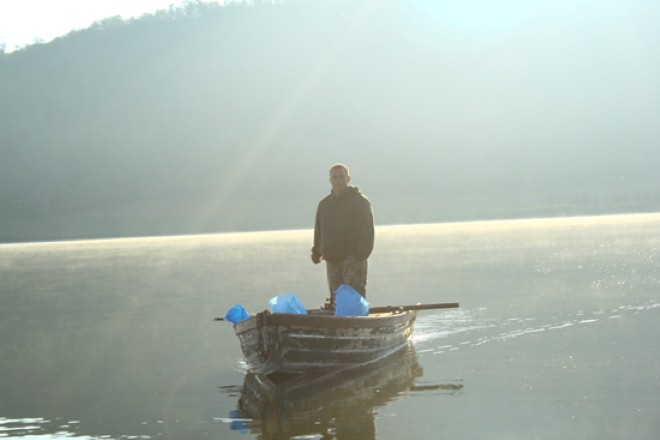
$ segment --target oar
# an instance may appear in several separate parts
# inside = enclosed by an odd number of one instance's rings
[[[393,306],[375,307],[369,308],[369,313],[382,313],[396,311],[426,310],[434,309],[438,309],[455,308],[459,307],[459,303],[437,303],[435,304],[423,304],[409,305]]]
[[[391,306],[375,307],[369,308],[369,313],[384,313],[396,311],[426,310],[437,309],[458,308],[460,303],[437,303],[435,304],[423,304],[409,305]],[[224,317],[217,317],[213,319],[216,321],[224,321]]]

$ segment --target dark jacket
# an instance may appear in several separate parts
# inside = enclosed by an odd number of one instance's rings
[[[348,256],[354,255],[358,260],[366,260],[372,252],[374,243],[374,224],[370,200],[355,187],[349,187],[345,192],[338,196],[333,193],[321,200],[317,208],[314,236],[314,246],[311,251],[315,255],[322,255],[327,261],[339,261]]]

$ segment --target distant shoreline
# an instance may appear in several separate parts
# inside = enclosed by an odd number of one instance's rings
[[[30,222],[9,221],[0,219],[0,245],[30,243],[46,243],[76,241],[151,238],[179,236],[271,232],[311,229],[311,224],[283,224],[278,227],[258,227],[254,224],[249,227],[200,228],[195,229],[178,224],[164,222],[155,227],[151,219],[123,219],[125,223],[120,227],[121,223],[116,223],[114,229],[99,230],[103,222],[85,222],[78,218],[78,228],[76,229],[76,219],[61,219],[57,222],[42,220],[34,220]],[[541,215],[517,216],[513,215],[487,218],[478,216],[459,218],[446,218],[435,220],[401,221],[391,221],[378,223],[376,227],[390,227],[404,225],[445,224],[483,222],[501,222],[521,220],[537,220],[566,219],[588,217],[606,217],[660,214],[660,209],[641,211],[627,211],[593,212],[589,213],[579,212],[550,215]],[[13,236],[6,232],[13,222],[13,228],[21,227]],[[39,231],[32,229],[45,224],[52,229]],[[53,229],[59,225],[62,229]]]

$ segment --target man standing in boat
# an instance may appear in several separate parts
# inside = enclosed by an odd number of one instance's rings
[[[349,185],[351,179],[349,169],[344,164],[335,164],[330,169],[329,181],[332,188],[331,193],[320,201],[317,209],[314,236],[314,244],[311,253],[312,262],[317,265],[322,259],[326,261],[327,276],[331,297],[331,302],[334,303],[334,292],[340,284],[348,284],[366,298],[368,258],[372,252],[374,243],[374,225],[371,204],[365,195],[356,187]]]

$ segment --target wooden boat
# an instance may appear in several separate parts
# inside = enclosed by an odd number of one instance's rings
[[[412,333],[417,309],[458,307],[457,303],[369,308],[369,316],[349,317],[337,317],[332,310],[316,309],[308,310],[306,314],[275,314],[265,311],[235,324],[234,328],[250,372],[258,374],[285,373],[300,373],[314,371],[333,370],[373,362],[386,357],[402,348],[407,344]]]

